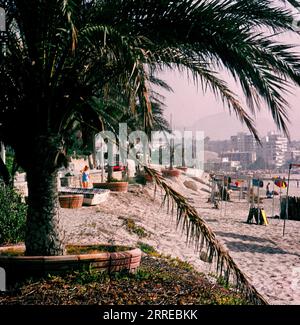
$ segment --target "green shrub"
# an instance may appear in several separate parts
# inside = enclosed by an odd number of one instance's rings
[[[153,254],[157,253],[157,252],[154,247],[153,247],[150,245],[146,243],[140,242],[137,243],[138,246],[144,253],[149,254]]]
[[[6,157],[6,163],[5,161],[8,170],[11,176],[12,174],[13,166],[14,156],[11,154],[7,154]]]
[[[7,243],[16,243],[24,240],[25,234],[25,229],[27,209],[27,205],[21,202],[21,197],[14,189],[0,185],[0,244]]]
[[[138,226],[136,224],[134,220],[130,218],[124,220],[124,225],[125,225],[128,232],[130,233],[134,233],[140,237],[141,238],[146,237],[148,236],[147,232],[144,227]]]

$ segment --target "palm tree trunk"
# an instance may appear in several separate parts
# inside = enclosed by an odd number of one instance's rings
[[[64,233],[59,220],[59,210],[57,186],[57,171],[48,172],[46,167],[44,169],[40,166],[36,167],[27,172],[28,192],[29,192],[28,201],[29,206],[28,209],[25,245],[26,243],[26,255],[36,256],[43,255],[51,256],[64,255],[64,246],[63,241],[64,237]]]
[[[111,181],[113,178],[113,167],[110,165],[108,165],[108,169],[107,182],[111,182]]]
[[[93,155],[91,154],[87,156],[89,168],[92,169],[94,169],[93,159]]]
[[[170,169],[173,169],[174,163],[174,152],[175,148],[174,139],[171,139],[170,142]]]

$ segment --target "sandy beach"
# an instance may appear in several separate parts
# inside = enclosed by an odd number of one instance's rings
[[[213,208],[211,203],[206,202],[209,196],[207,185],[193,180],[198,189],[197,191],[186,188],[183,182],[192,179],[183,175],[176,179],[170,180],[169,183],[178,191],[187,197],[190,203],[196,208],[200,215],[214,231],[220,241],[228,250],[240,268],[248,277],[250,281],[267,300],[271,304],[300,304],[300,250],[300,241],[299,237],[300,221],[286,221],[285,237],[283,235],[283,220],[272,218],[268,218],[269,225],[265,226],[246,223],[249,205],[245,199],[239,200],[237,193],[233,193],[231,202],[223,202],[218,209]],[[179,229],[177,231],[175,217],[168,213],[161,205],[162,194],[158,191],[154,200],[154,188],[152,184],[147,186],[135,185],[130,187],[130,193],[111,193],[108,201],[96,207],[83,207],[77,210],[61,209],[62,222],[65,228],[65,240],[69,243],[109,243],[131,245],[141,242],[151,245],[161,253],[182,259],[194,265],[196,269],[208,275],[215,272],[213,265],[199,260],[199,254],[191,247],[186,244],[185,237]],[[144,228],[147,236],[142,238],[126,229],[126,219],[134,220],[135,224]],[[271,217],[272,207],[272,199],[263,199],[263,205],[268,217]],[[274,214],[279,214],[279,198],[274,199]],[[207,175],[203,175],[203,181],[207,182]]]

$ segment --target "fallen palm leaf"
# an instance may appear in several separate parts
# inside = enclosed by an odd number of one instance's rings
[[[152,177],[156,185],[160,187],[164,190],[165,194],[163,201],[167,206],[168,212],[170,209],[170,203],[173,211],[174,203],[177,207],[177,226],[182,226],[182,231],[186,233],[187,241],[190,244],[194,244],[199,253],[203,252],[204,247],[206,247],[206,255],[209,262],[215,261],[217,274],[223,277],[227,284],[232,277],[234,279],[237,289],[250,301],[255,304],[262,305],[268,304],[268,303],[249,281],[244,273],[239,268],[233,259],[218,240],[213,232],[203,219],[198,214],[195,208],[188,203],[187,199],[168,185],[163,177],[155,170],[146,166],[144,166],[145,171]]]

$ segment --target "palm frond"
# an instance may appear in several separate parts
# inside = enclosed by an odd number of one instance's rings
[[[209,261],[216,260],[216,268],[217,274],[224,277],[228,283],[230,280],[230,275],[232,275],[238,290],[248,299],[254,304],[263,305],[269,304],[268,303],[249,281],[246,276],[239,268],[228,252],[217,239],[215,235],[203,219],[199,215],[194,207],[190,205],[184,197],[167,184],[163,178],[159,175],[157,171],[151,168],[144,166],[146,172],[153,177],[154,180],[157,185],[162,188],[165,193],[163,202],[167,205],[168,211],[170,206],[176,206],[177,210],[177,225],[181,227],[187,238],[187,242],[194,244],[195,248],[200,254],[205,248]]]
[[[63,0],[62,3],[62,9],[63,13],[67,19],[68,22],[70,26],[72,35],[72,51],[75,51],[75,49],[77,45],[77,36],[78,32],[76,27],[76,23],[74,20],[74,16],[77,10],[78,13],[79,7],[82,1],[80,0]]]

